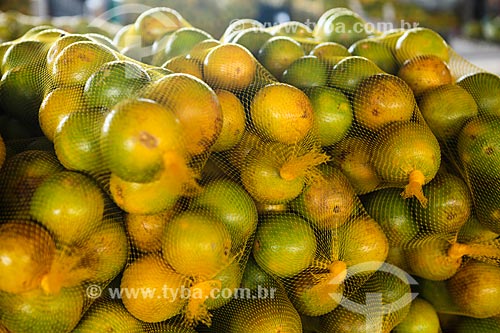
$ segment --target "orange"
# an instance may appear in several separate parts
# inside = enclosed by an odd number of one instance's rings
[[[257,63],[254,57],[247,49],[240,45],[231,43],[229,44],[223,44],[215,47],[208,52],[203,63],[203,75],[206,82],[213,87],[230,90],[240,90],[249,86],[253,81],[256,74]]]
[[[399,77],[389,74],[382,73],[370,76],[359,83],[354,95],[353,102],[353,112],[356,119],[362,126],[375,131],[381,128],[388,123],[402,121],[409,121],[411,118],[416,107],[416,102],[411,88]]]
[[[171,110],[179,120],[182,127],[182,134],[176,136],[185,140],[185,147],[189,155],[198,155],[207,152],[214,143],[220,133],[222,126],[222,110],[216,94],[206,83],[190,75],[181,73],[168,75],[152,84],[149,89],[145,92],[144,97],[154,100],[165,106]]]
[[[125,25],[117,31],[113,38],[113,43],[117,48],[121,50],[128,46],[135,45],[141,45],[141,35],[137,32],[135,28],[135,23]]]
[[[445,40],[436,32],[427,28],[417,27],[405,31],[398,39],[395,48],[395,55],[400,64],[401,64],[410,59],[423,55],[432,55],[436,56],[445,62],[446,62],[450,59],[449,47]]]
[[[60,293],[56,294],[46,294],[41,288],[20,294],[10,294],[4,293],[0,294],[0,307],[2,310],[2,324],[7,328],[9,332],[21,332],[25,333],[44,332],[72,332],[73,328],[77,325],[84,312],[84,304],[86,300],[81,287],[75,288],[62,289]]]
[[[85,237],[95,230],[95,228],[101,224],[104,212],[104,194],[95,182],[90,177],[77,172],[69,171],[63,171],[55,174],[46,180],[36,189],[31,200],[30,213],[33,218],[39,222],[51,232],[56,240],[62,244],[69,244]]]
[[[219,41],[226,43],[230,41],[236,34],[249,28],[264,28],[264,24],[257,20],[249,18],[245,18],[241,19],[238,19],[231,22],[226,28]]]
[[[198,210],[191,210],[179,214],[166,224],[163,235],[162,242],[162,255],[166,262],[178,273],[192,277],[196,279],[205,280],[212,278],[230,263],[231,259],[231,249],[232,245],[231,236],[224,223],[216,217]]]
[[[122,301],[126,308],[134,317],[145,322],[160,322],[168,319],[180,313],[187,300],[186,295],[183,295],[183,290],[187,290],[189,286],[188,278],[175,272],[163,261],[161,257],[154,255],[148,255],[138,259],[130,264],[123,272],[123,276],[121,280],[120,289],[124,291],[122,297]]]
[[[201,62],[205,59],[206,55],[212,48],[221,44],[222,43],[217,40],[213,39],[206,39],[202,41],[201,41],[192,47],[190,51],[186,54],[186,58],[193,59],[197,60],[197,61]]]
[[[179,120],[170,109],[150,100],[137,98],[125,100],[117,104],[106,117],[101,136],[101,153],[111,172],[125,181],[132,182],[145,182],[158,179],[164,167],[164,156],[166,152],[174,152],[180,156],[184,154],[184,145],[181,126]]]
[[[178,29],[172,33],[167,37],[163,51],[165,53],[164,56],[168,59],[172,58],[176,56],[183,55],[190,51],[190,49],[203,40],[212,39],[212,36],[206,32],[200,29],[192,27],[183,27]]]
[[[188,24],[179,13],[173,9],[165,7],[156,7],[147,10],[138,16],[135,22],[135,31],[139,33],[141,37],[141,41],[143,45],[151,45],[156,40],[165,34],[176,30]]]
[[[202,70],[202,66],[200,62],[194,59],[189,59],[181,55],[172,58],[163,64],[162,67],[176,73],[183,73],[192,75],[199,79],[203,78]]]
[[[134,248],[143,252],[159,252],[161,249],[161,240],[164,228],[175,212],[175,209],[168,209],[155,214],[140,214],[130,213],[126,215],[125,222],[128,236]]]
[[[291,277],[310,266],[313,262],[317,246],[316,238],[313,230],[307,221],[294,214],[284,213],[286,214],[275,214],[267,216],[260,221],[255,237],[252,252],[257,264],[268,273],[274,275],[281,277]]]
[[[256,93],[251,102],[250,111],[250,115],[253,123],[258,133],[265,138],[287,144],[295,144],[304,138],[313,127],[313,107],[307,95],[299,89],[284,83],[275,83],[264,86]]]
[[[80,87],[64,87],[60,88],[57,88],[48,93],[44,98],[40,107],[38,115],[40,126],[44,135],[53,143],[56,130],[59,125],[64,119],[64,118],[70,114],[78,111],[82,111],[85,107],[83,96],[83,89]]]
[[[322,42],[317,45],[310,51],[310,55],[313,55],[326,62],[329,64],[335,64],[344,57],[351,55],[346,47],[341,44],[333,42]]]
[[[283,72],[293,61],[305,55],[305,51],[299,43],[290,37],[286,36],[276,36],[270,38],[263,44],[258,53],[258,59],[260,62],[275,78],[280,79]]]
[[[0,258],[0,273],[3,277],[0,281],[0,290],[12,293],[22,293],[37,288],[40,284],[42,277],[49,271],[51,263],[55,253],[55,245],[54,241],[48,232],[38,225],[25,221],[10,221],[0,225]]]
[[[216,92],[222,111],[222,118],[223,120],[221,132],[216,141],[212,147],[212,151],[222,151],[230,149],[240,142],[243,136],[245,129],[246,118],[245,109],[239,98],[229,91],[223,90],[217,90]]]
[[[173,168],[171,163],[166,170],[162,171],[159,179],[153,181],[142,183],[125,181],[112,173],[109,184],[112,198],[117,205],[123,210],[128,213],[143,214],[153,214],[158,213],[164,210],[172,208],[182,193],[183,180],[184,175],[180,176],[168,169]],[[184,159],[173,163],[182,163],[182,168],[186,168]]]
[[[397,74],[401,78],[406,82],[413,91],[416,97],[420,95],[427,90],[447,84],[453,84],[451,72],[447,64],[443,60],[436,56],[432,55],[424,55],[422,56],[418,56],[408,60],[401,66]]]
[[[54,62],[56,58],[63,49],[67,46],[73,43],[81,41],[91,41],[91,39],[82,35],[76,34],[68,34],[61,37],[56,40],[50,47],[47,54],[47,66],[49,73],[51,73]]]
[[[55,82],[59,86],[84,85],[88,78],[103,64],[118,59],[111,49],[95,42],[85,41],[79,41],[71,44],[64,48],[55,59],[53,64],[51,73]]]

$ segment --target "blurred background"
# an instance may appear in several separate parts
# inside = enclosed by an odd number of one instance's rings
[[[238,18],[255,18],[267,24],[275,24],[289,20],[293,20],[313,24],[324,11],[334,7],[348,7],[359,13],[369,22],[391,22],[396,28],[401,26],[401,22],[413,23],[436,30],[465,58],[484,69],[500,74],[500,0],[331,0],[162,0],[144,0],[139,4],[151,7],[165,6],[173,8],[180,12],[193,26],[201,28],[218,39],[231,20]],[[51,24],[69,31],[78,32],[98,32],[112,37],[121,26],[132,23],[140,13],[127,11],[123,13],[113,12],[116,8],[137,3],[133,0],[16,0],[0,0],[0,41],[11,40],[21,35],[32,26],[44,24]]]

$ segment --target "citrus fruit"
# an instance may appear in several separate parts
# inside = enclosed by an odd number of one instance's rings
[[[351,55],[347,48],[339,43],[331,42],[321,42],[312,49],[309,54],[317,57],[321,60],[326,62],[328,64],[333,65],[343,58]]]
[[[324,315],[336,308],[339,304],[341,300],[344,288],[345,264],[341,263],[343,269],[339,272],[332,273],[326,270],[312,269],[307,269],[294,278],[292,283],[288,290],[289,297],[294,306],[300,314],[308,316],[319,316]]]
[[[343,58],[336,63],[330,73],[329,80],[329,85],[341,89],[347,93],[355,93],[359,83],[370,76],[385,73],[374,62],[366,58],[357,56],[351,56]]]
[[[448,65],[440,58],[434,55],[423,55],[415,57],[404,62],[397,73],[397,75],[407,83],[413,91],[416,96],[420,95],[427,90],[443,85],[452,83],[452,76]]]
[[[351,216],[354,210],[357,198],[355,193],[347,178],[342,174],[340,170],[329,166],[320,166],[322,176],[315,180],[308,186],[303,191],[299,196],[292,204],[299,214],[304,216],[316,227],[322,229],[333,229],[347,222]]]
[[[83,314],[84,306],[84,294],[81,288],[64,288],[57,294],[47,294],[41,289],[37,289],[20,294],[13,294],[0,292],[0,316],[2,324],[11,332],[35,333],[36,332],[52,332],[57,333],[70,332],[77,325]]]
[[[303,332],[300,315],[291,303],[282,287],[275,285],[276,286],[265,290],[267,293],[267,297],[262,297],[265,293],[263,292],[260,299],[256,294],[254,299],[249,299],[239,298],[233,300],[225,306],[215,311],[211,327],[218,332],[247,333],[278,332],[299,333]]]
[[[415,219],[419,224],[421,228],[427,232],[442,234],[455,235],[471,215],[472,205],[472,200],[469,188],[463,179],[450,173],[439,172],[428,184],[424,185],[423,190],[424,196],[429,199],[427,208],[422,208],[420,204],[413,205],[413,212],[415,215]]]
[[[363,215],[355,218],[350,222],[339,227],[334,233],[338,235],[338,239],[332,236],[332,247],[334,252],[339,251],[338,256],[346,265],[348,269],[351,267],[360,265],[357,269],[361,266],[360,272],[367,273],[373,272],[380,268],[384,262],[387,256],[389,248],[388,240],[381,227],[374,219],[367,215]],[[333,253],[333,260],[335,260],[335,253]],[[338,241],[338,245],[334,244]]]
[[[135,30],[141,35],[141,43],[145,45],[151,45],[156,40],[165,34],[176,30],[188,24],[177,11],[171,8],[163,7],[155,7],[146,10],[139,15],[135,21]]]
[[[397,333],[420,333],[418,332],[436,333],[440,332],[440,324],[437,312],[431,304],[423,298],[417,297],[411,303],[409,312],[405,319],[395,327],[392,332]]]
[[[306,94],[297,88],[284,83],[272,83],[261,88],[254,96],[251,102],[250,109],[250,117],[258,133],[265,138],[287,144],[295,144],[303,139],[313,127],[314,117],[314,112],[311,102]]]
[[[148,84],[151,80],[145,70],[138,65],[130,61],[119,60],[106,63],[103,65],[90,76],[86,82],[84,88],[84,96],[87,105],[91,107],[100,107],[111,108],[116,104],[124,99],[137,95],[140,90]]]
[[[369,34],[365,26],[366,23],[361,16],[354,12],[349,10],[340,10],[335,13],[330,14],[323,22],[319,20],[314,30],[314,37],[321,41],[336,42],[348,47],[355,42],[361,39],[367,38]]]
[[[500,115],[500,98],[496,92],[497,92],[500,87],[500,78],[495,74],[484,72],[480,72],[476,73],[468,74],[459,78],[456,83],[467,91],[473,97],[477,104],[478,108],[480,114],[485,114]]]
[[[427,200],[422,191],[422,186],[432,180],[436,174],[441,164],[441,150],[437,140],[429,129],[423,125],[410,122],[396,122],[383,127],[379,132],[373,146],[378,148],[372,151],[373,164],[378,175],[385,181],[396,187],[405,187],[402,195],[406,198],[415,196],[424,207],[427,205]]]
[[[193,156],[207,152],[214,143],[219,135],[222,127],[222,113],[221,106],[215,93],[206,83],[188,74],[176,73],[165,77],[155,82],[145,93],[145,97],[156,101],[170,109],[179,120],[182,128],[182,134],[175,136],[184,138],[185,148],[188,154]]]
[[[88,32],[83,34],[83,36],[88,38],[92,41],[102,45],[114,51],[118,52],[118,50],[111,39],[103,34],[102,33]]]
[[[316,151],[312,151],[308,154],[301,155],[295,152],[292,146],[288,146],[278,143],[268,143],[256,148],[249,152],[241,166],[241,179],[244,186],[256,202],[266,204],[282,204],[290,201],[297,197],[302,191],[305,185],[307,175],[315,165],[320,164],[327,158]],[[271,187],[274,191],[268,191]]]
[[[89,77],[102,65],[108,62],[118,60],[112,50],[98,43],[89,41],[78,41],[70,44],[60,51],[53,63],[51,73],[55,83],[59,86],[84,85]]]
[[[295,60],[305,55],[305,51],[299,43],[290,37],[286,36],[274,36],[267,40],[261,47],[258,53],[258,60],[275,78],[280,79],[285,69]]]
[[[254,57],[258,57],[259,50],[265,42],[269,39],[273,37],[272,33],[261,27],[251,27],[238,32],[234,36],[231,40],[231,42],[241,45],[248,49]]]
[[[412,274],[429,280],[438,281],[446,280],[456,274],[462,263],[462,256],[449,255],[450,243],[443,237],[433,237],[404,250],[404,255]]]
[[[85,108],[85,104],[83,96],[83,91],[82,87],[72,86],[70,87],[66,87],[56,88],[50,91],[43,99],[39,109],[38,116],[41,129],[43,133],[50,141],[54,142],[55,132],[58,127],[69,114],[79,111],[83,111]]]
[[[480,222],[475,214],[471,214],[468,220],[467,220],[459,231],[457,237],[458,242],[466,243],[488,241],[493,240],[499,236],[498,233],[492,231]],[[477,208],[481,209],[480,207]]]
[[[170,59],[162,64],[162,68],[167,69],[175,73],[183,73],[192,75],[199,79],[203,79],[202,67],[201,63],[194,59],[189,59],[181,55],[182,56],[177,56]]]
[[[34,65],[42,67],[45,65],[46,57],[49,46],[44,42],[32,40],[23,40],[11,45],[4,53],[1,63],[1,72],[5,73],[9,70],[19,66]]]
[[[459,308],[470,316],[477,318],[485,318],[494,316],[500,314],[500,304],[497,302],[500,291],[499,283],[500,279],[500,268],[494,265],[474,261],[470,261],[453,276],[447,282],[447,287],[452,298]]]
[[[33,34],[29,39],[29,40],[40,41],[49,45],[53,43],[59,39],[67,34],[67,32],[61,29],[53,27],[53,28],[43,30]]]
[[[193,59],[198,61],[201,63],[203,62],[206,56],[206,55],[212,48],[221,44],[221,42],[215,39],[205,39],[193,46],[189,52],[184,56],[189,59]]]
[[[391,246],[403,246],[407,244],[415,238],[419,231],[419,224],[413,218],[411,209],[407,202],[400,194],[400,190],[393,188],[385,188],[370,193],[362,197],[363,205],[369,215],[380,225],[386,236]]]
[[[328,79],[327,68],[325,64],[315,56],[308,55],[297,59],[290,64],[285,70],[282,75],[281,81],[302,89],[320,86],[326,86]]]
[[[335,144],[344,138],[351,126],[353,119],[353,113],[350,102],[346,95],[334,88],[328,87],[314,87],[306,91],[312,105],[314,114],[314,127],[318,134],[321,146],[330,146]]]
[[[494,333],[500,330],[500,320],[498,316],[489,318],[476,318],[465,316],[461,316],[458,321],[453,327],[456,333],[466,333],[470,332],[487,333]]]
[[[165,153],[171,152],[181,157],[184,153],[184,143],[182,137],[182,130],[180,121],[170,109],[151,100],[140,98],[125,99],[113,107],[111,112],[107,114],[102,131],[100,143],[102,155],[110,171],[118,177],[127,182],[145,182],[157,179],[165,167]]]
[[[20,294],[37,288],[40,284],[42,278],[48,271],[55,253],[55,244],[50,234],[38,225],[24,221],[10,221],[0,225],[0,254],[2,258],[0,262],[0,271],[3,277],[0,283],[0,290],[7,292]]]
[[[105,117],[104,113],[99,110],[90,110],[83,112],[74,112],[68,115],[61,121],[54,134],[54,149],[59,161],[66,169],[98,174],[106,170],[101,154],[100,147],[100,139],[101,129],[104,123]]]
[[[238,33],[247,29],[256,27],[260,28],[264,28],[264,24],[259,21],[255,19],[247,18],[240,18],[242,19],[237,19],[233,21],[227,26],[222,35],[220,39],[221,42],[228,42]]]
[[[226,90],[216,90],[217,97],[221,106],[223,123],[221,131],[216,141],[212,147],[212,151],[224,151],[232,148],[241,141],[244,134],[246,122],[246,114],[244,106],[238,97],[232,93]]]
[[[408,30],[404,28],[393,28],[382,32],[379,36],[376,37],[380,42],[388,47],[394,55],[396,49],[396,45],[399,38],[402,35]]]
[[[358,40],[349,47],[349,52],[354,56],[359,56],[364,57],[372,61],[380,68],[387,73],[395,75],[398,71],[399,66],[391,50],[388,46],[376,39],[372,38],[368,38],[366,39]]]
[[[130,213],[125,216],[125,223],[128,236],[134,249],[144,252],[159,252],[161,249],[161,241],[164,227],[172,217],[175,210],[173,209],[168,209],[155,214],[138,214]]]
[[[29,208],[32,196],[39,185],[48,178],[58,172],[64,169],[53,152],[36,150],[28,150],[16,154],[6,160],[0,172],[0,187],[3,189],[0,192],[0,204],[2,208],[0,211],[3,216],[9,219],[14,218],[30,219]]]
[[[200,209],[215,217],[223,223],[226,227],[231,236],[233,248],[238,249],[246,244],[257,228],[257,222],[258,218],[256,206],[249,194],[238,184],[230,180],[214,180],[205,185],[200,192],[191,202],[191,207]]]
[[[103,193],[90,177],[84,175],[76,172],[68,171],[62,171],[51,176],[38,186],[35,191],[32,198],[30,208],[30,214],[53,234],[57,242],[64,244],[72,243],[85,237],[95,230],[101,223],[104,211],[104,198]]]
[[[94,301],[81,320],[72,332],[77,333],[110,332],[139,332],[143,330],[142,322],[137,319],[130,314],[121,302],[112,300],[99,300]]]
[[[49,90],[51,82],[46,74],[45,69],[35,64],[15,67],[3,73],[0,82],[0,108],[4,110],[5,114],[18,120],[32,133],[36,136],[42,135],[38,121],[38,111],[44,97],[45,92]]]
[[[180,313],[187,300],[183,290],[189,288],[189,283],[188,278],[175,272],[158,256],[151,254],[137,259],[126,267],[121,280],[120,287],[124,292],[121,298],[126,309],[136,318],[145,322],[160,322],[168,319]]]
[[[168,75],[174,73],[170,70],[165,68],[159,67],[148,67],[150,68],[146,68],[146,72],[147,72],[151,79],[151,82],[154,82],[159,80]]]
[[[212,216],[208,213],[200,211],[187,211],[176,216],[166,225],[162,240],[162,255],[166,262],[177,272],[181,274],[202,279],[210,279],[218,273],[231,261],[231,249],[232,245],[231,236],[225,224],[215,216]]]
[[[124,180],[112,172],[109,182],[111,196],[115,203],[123,210],[128,213],[141,214],[155,214],[173,207],[183,192],[183,184],[187,171],[186,163],[184,159],[179,159],[176,155],[168,163],[165,170],[161,171],[159,178],[148,182],[131,182]]]
[[[339,333],[358,332],[389,332],[402,321],[408,314],[412,299],[412,295],[409,282],[406,275],[396,274],[396,272],[390,270],[388,271],[376,271],[357,291],[346,297],[351,303],[351,307],[338,306],[331,312],[320,318],[320,326],[321,332],[335,332]],[[362,306],[362,308],[356,306],[358,305]]]
[[[91,272],[91,276],[89,280],[94,283],[106,283],[110,281],[118,275],[122,271],[126,264],[129,252],[128,240],[121,219],[110,217],[104,219],[100,227],[92,232],[82,243],[77,246],[77,250],[83,259],[81,260],[86,263],[85,270]]]
[[[142,45],[141,35],[137,31],[134,23],[129,24],[125,24],[114,34],[113,39],[113,44],[120,50],[121,50],[128,46],[133,45]]]
[[[409,121],[412,116],[416,106],[416,102],[412,91],[406,83],[401,79],[390,74],[376,74],[364,79],[359,85],[354,95],[353,102],[353,110],[354,116],[359,123],[370,130],[378,130],[388,123],[394,122]]]
[[[440,142],[446,143],[450,143],[455,139],[465,123],[470,119],[478,114],[478,107],[472,96],[464,89],[458,85],[454,84],[446,84],[427,91],[420,96],[417,102],[421,113],[429,127]],[[453,110],[453,112],[444,112],[441,110]]]
[[[371,160],[371,152],[369,139],[361,137],[346,137],[337,144],[333,146],[329,153],[332,160],[332,164],[340,168],[349,180],[354,189],[357,194],[364,194],[369,193],[375,190],[380,186],[382,182],[375,170]]]
[[[0,74],[2,74],[3,73],[1,69],[1,64],[3,60],[3,58],[6,52],[13,44],[17,43],[17,41],[13,40],[15,41],[7,41],[0,43]]]
[[[270,30],[273,35],[280,36],[288,36],[299,39],[302,38],[313,38],[313,33],[310,27],[304,23],[297,21],[286,21],[288,22],[283,22],[273,26]]]
[[[167,59],[170,59],[177,56],[187,54],[195,45],[204,40],[212,39],[212,36],[208,33],[200,29],[192,27],[181,27],[170,34],[167,39],[164,51]]]
[[[258,265],[267,272],[272,275],[283,277],[291,277],[299,273],[311,265],[314,259],[317,245],[315,234],[308,222],[298,216],[293,214],[286,213],[269,215],[260,220],[252,250],[253,255]]]
[[[445,40],[436,32],[428,28],[416,27],[407,30],[399,37],[395,46],[395,56],[400,64],[404,64],[404,62],[415,57],[425,55],[433,55],[445,62],[448,62],[450,56],[449,51],[449,47]]]
[[[484,177],[493,178],[498,176],[498,171],[500,167],[500,153],[499,138],[500,134],[497,129],[500,124],[500,118],[495,116],[490,116],[486,117],[474,117],[463,127],[458,136],[457,149],[460,159],[467,171],[476,177]]]
[[[240,285],[242,273],[241,268],[238,262],[234,261],[214,276],[212,280],[214,281],[218,288],[210,290],[209,296],[205,300],[203,304],[209,310],[217,309],[230,302]],[[196,284],[191,288],[192,294],[196,293]]]
[[[254,80],[256,73],[257,63],[255,59],[249,51],[241,45],[232,43],[214,46],[207,54],[203,62],[203,75],[204,79],[210,86],[222,89],[231,90],[239,90],[247,88]]]
[[[256,292],[259,288],[270,288],[276,285],[276,281],[274,277],[273,277],[261,268],[257,263],[251,253],[246,263],[241,280],[241,288],[247,288],[251,293]]]

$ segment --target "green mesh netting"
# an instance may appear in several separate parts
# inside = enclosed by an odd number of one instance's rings
[[[358,15],[342,7],[328,10],[312,29],[297,21],[271,27],[250,18],[233,21],[219,39],[192,25],[171,8],[152,8],[117,33],[112,40],[95,34],[78,34],[48,27],[31,29],[19,39],[1,44],[0,120],[0,331],[13,333],[108,332],[316,333],[345,332],[498,332],[500,286],[500,78],[471,65],[454,52],[438,34],[426,28],[397,29],[386,32],[373,31]]]

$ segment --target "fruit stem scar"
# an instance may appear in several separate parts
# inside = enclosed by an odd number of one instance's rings
[[[425,183],[425,177],[423,173],[419,170],[413,170],[409,176],[409,184],[405,186],[404,191],[400,194],[406,199],[415,196],[420,203],[422,207],[427,208],[428,199],[424,196],[422,187]]]
[[[145,131],[141,131],[139,134],[139,140],[142,144],[148,148],[152,149],[157,147],[158,145],[157,139],[152,135],[149,133]]]
[[[470,244],[456,243],[452,244],[448,250],[448,256],[454,258],[458,258],[464,256],[489,258],[496,259],[500,259],[500,247],[498,243],[494,242],[487,242],[483,243],[476,243]]]

